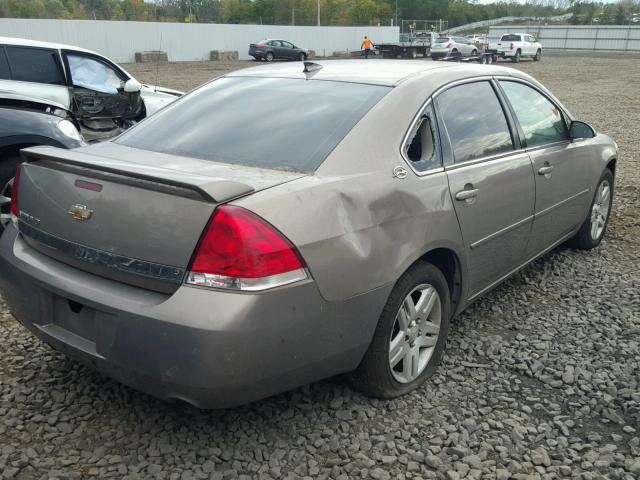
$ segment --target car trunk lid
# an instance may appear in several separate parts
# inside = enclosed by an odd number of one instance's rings
[[[168,293],[175,291],[182,282],[191,257],[202,233],[217,205],[301,177],[305,174],[227,165],[208,161],[149,152],[114,144],[102,144],[74,150],[39,147],[22,150],[26,162],[22,168],[19,198],[19,228],[26,241],[40,252],[73,266],[107,278],[145,288]]]

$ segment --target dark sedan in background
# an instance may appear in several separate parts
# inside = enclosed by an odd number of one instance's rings
[[[249,55],[258,61],[263,60],[270,62],[276,59],[299,60],[304,61],[308,58],[309,54],[308,50],[294,45],[293,43],[283,40],[265,39],[249,46]]]

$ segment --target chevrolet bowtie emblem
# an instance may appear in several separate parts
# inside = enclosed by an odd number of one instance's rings
[[[71,207],[68,212],[74,219],[82,221],[88,220],[93,214],[93,210],[90,210],[86,205],[76,204]]]

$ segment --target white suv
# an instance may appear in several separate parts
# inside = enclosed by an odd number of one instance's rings
[[[521,57],[532,57],[534,61],[540,61],[542,53],[542,45],[531,35],[524,33],[510,33],[503,34],[498,43],[491,49],[498,57],[509,58],[516,63],[520,61]]]
[[[72,113],[86,141],[100,140],[112,137],[181,96],[182,92],[141,84],[123,69],[108,59],[96,53],[76,47],[16,38],[0,37],[0,91],[38,98],[61,104]]]

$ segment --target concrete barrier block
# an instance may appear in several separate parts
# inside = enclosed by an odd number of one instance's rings
[[[162,51],[146,51],[142,52],[135,52],[135,63],[149,63],[168,62],[168,56],[166,52]]]
[[[334,51],[333,53],[333,57],[340,58],[351,58],[351,53],[348,51]]]
[[[239,56],[238,51],[233,51],[212,50],[210,53],[210,61],[231,61],[238,60]]]

